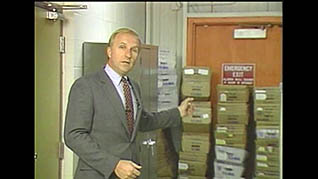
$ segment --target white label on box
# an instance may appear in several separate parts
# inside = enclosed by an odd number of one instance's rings
[[[225,179],[232,178],[239,179],[242,174],[244,169],[242,165],[238,164],[225,163],[221,162],[214,162],[215,179],[216,178],[227,178]]]
[[[225,151],[220,151],[218,154],[218,159],[221,160],[227,160],[227,155]]]
[[[204,114],[203,113],[202,118],[209,118],[209,115],[208,114]]]
[[[257,166],[262,167],[267,167],[269,166],[265,163],[263,163],[257,162]]]
[[[279,130],[277,129],[257,129],[256,132],[258,138],[279,138]]]
[[[208,70],[204,69],[199,69],[198,72],[198,74],[204,75],[208,75]]]
[[[256,155],[257,160],[263,161],[267,161],[267,156],[263,155]]]
[[[265,152],[265,148],[261,146],[262,147],[260,147],[256,150],[261,151]]]
[[[257,107],[257,111],[263,111],[263,108],[261,107]]]
[[[184,163],[180,163],[179,161],[179,166],[178,164],[179,169],[183,170],[187,170],[189,168],[188,165],[189,164]]]
[[[222,111],[226,111],[226,108],[224,107],[220,107],[220,109],[218,110]]]
[[[266,90],[255,90],[255,93],[266,93]]]
[[[226,141],[225,140],[217,139],[216,140],[216,144],[226,144]]]
[[[278,135],[273,135],[266,133],[262,131],[257,131],[257,138],[278,138]]]
[[[256,94],[255,98],[256,96],[256,100],[265,100],[266,98],[266,94]]]
[[[227,94],[220,94],[220,101],[226,101],[227,100],[226,95]]]
[[[217,127],[217,130],[223,130],[221,131],[225,130],[223,131],[227,130],[227,127]]]
[[[228,130],[221,129],[217,129],[217,131],[215,132],[220,133],[226,133],[227,131]]]
[[[231,162],[238,163],[242,163],[245,157],[246,153],[246,151],[245,150],[236,148],[223,146],[218,146],[218,144],[215,148],[217,159],[224,160]],[[225,155],[227,156],[224,156]],[[222,158],[224,159],[221,159]]]
[[[162,81],[158,81],[158,88],[159,88],[163,86],[163,82]]]
[[[191,75],[195,74],[194,73],[194,70],[192,69],[185,69],[184,72],[184,74]]]
[[[271,146],[267,146],[267,148],[269,152],[273,152],[273,149],[275,149]]]

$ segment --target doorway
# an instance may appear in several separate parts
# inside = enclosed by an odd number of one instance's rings
[[[59,20],[54,21],[47,19],[48,10],[39,7],[35,7],[35,47],[34,76],[35,84],[34,88],[35,104],[34,108],[35,120],[35,153],[34,157],[35,159],[35,179],[52,178],[60,178],[60,148],[61,130],[60,126],[61,112],[61,60],[59,46],[59,41],[61,34],[61,21]]]

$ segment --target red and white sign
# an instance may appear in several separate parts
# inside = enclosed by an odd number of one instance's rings
[[[243,85],[254,86],[255,70],[255,64],[251,64],[241,63],[239,64],[235,63],[224,63],[226,64],[222,64],[222,84],[225,85]]]

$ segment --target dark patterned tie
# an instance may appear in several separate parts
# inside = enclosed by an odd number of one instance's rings
[[[122,78],[123,86],[123,90],[125,98],[125,110],[127,118],[128,129],[130,133],[130,138],[131,136],[133,131],[134,123],[134,115],[133,102],[130,88],[127,81],[123,76]]]

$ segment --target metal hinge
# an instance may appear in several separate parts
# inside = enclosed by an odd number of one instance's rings
[[[65,37],[64,36],[60,36],[59,43],[59,49],[60,53],[65,53]]]

